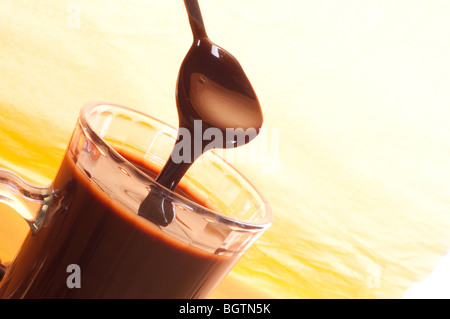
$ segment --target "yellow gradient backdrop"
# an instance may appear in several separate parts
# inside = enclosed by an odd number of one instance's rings
[[[257,159],[232,163],[265,194],[275,213],[274,224],[257,242],[211,297],[230,298],[268,297],[275,298],[401,298],[414,283],[427,279],[450,247],[450,41],[450,2],[442,0],[365,0],[319,1],[212,0],[200,2],[208,32],[212,40],[234,54],[244,67],[262,103],[268,135],[266,152],[258,151]],[[130,106],[176,126],[177,117],[174,99],[177,71],[192,40],[183,1],[124,1],[51,0],[45,1],[3,0],[0,13],[0,164],[37,183],[50,184],[60,163],[81,106],[90,100],[103,100]],[[0,258],[5,261],[12,259],[28,229],[25,223],[3,206],[0,210]],[[234,152],[250,159],[249,148]]]

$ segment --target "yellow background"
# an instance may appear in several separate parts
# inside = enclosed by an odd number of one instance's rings
[[[262,104],[266,129],[278,131],[277,156],[254,163],[234,164],[267,196],[275,215],[274,224],[258,241],[214,293],[212,297],[335,298],[401,298],[413,284],[427,278],[450,247],[450,36],[450,2],[443,0],[350,0],[330,1],[209,0],[200,2],[209,37],[237,57],[252,82]],[[0,164],[35,182],[47,185],[54,177],[82,105],[91,100],[104,100],[136,108],[173,125],[177,125],[174,91],[178,68],[191,43],[191,35],[183,1],[124,1],[51,0],[45,1],[3,0],[0,12]],[[7,261],[14,255],[26,231],[26,224],[6,208],[0,211],[0,258]],[[268,164],[278,164],[278,170],[264,171]]]

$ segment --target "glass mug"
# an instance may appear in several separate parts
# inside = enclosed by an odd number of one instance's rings
[[[175,141],[176,130],[149,116],[120,105],[92,102],[83,107],[60,168],[53,182],[47,187],[34,186],[7,170],[0,170],[0,201],[12,207],[26,219],[31,229],[0,283],[0,298],[207,298],[256,239],[272,224],[272,212],[264,197],[238,172],[211,151],[205,154],[198,163],[194,163],[174,193],[154,182],[153,178],[167,159]],[[166,226],[157,225],[138,213],[140,204],[151,190],[156,207],[169,205],[176,218]]]

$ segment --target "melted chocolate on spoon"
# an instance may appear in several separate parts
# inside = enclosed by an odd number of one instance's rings
[[[155,181],[172,191],[195,160],[203,153],[214,147],[229,148],[237,147],[247,143],[258,134],[263,122],[263,117],[259,102],[253,88],[238,61],[229,53],[212,42],[207,36],[197,0],[184,0],[186,7],[193,36],[193,43],[182,64],[179,71],[176,92],[176,98],[180,129],[174,149],[171,155]],[[162,226],[166,226],[174,219],[173,206],[152,188],[149,194],[140,206],[139,214]],[[188,160],[183,161],[173,160],[180,157],[179,143],[190,146]],[[204,133],[209,129],[218,130],[221,134],[214,135],[215,140],[219,135],[222,140],[212,143],[211,139],[204,139]],[[179,133],[183,130],[189,132],[188,137]],[[201,131],[196,130],[198,123],[201,123]],[[200,153],[194,146],[201,145]]]

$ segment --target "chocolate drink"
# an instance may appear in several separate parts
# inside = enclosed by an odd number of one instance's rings
[[[155,226],[143,218],[114,203],[106,194],[101,191],[76,167],[70,155],[66,155],[54,183],[54,196],[56,203],[52,204],[43,227],[36,233],[30,233],[26,238],[21,249],[21,253],[11,265],[13,276],[5,275],[0,285],[0,297],[5,298],[198,298],[207,297],[234,264],[237,257],[218,256],[187,245],[164,234]],[[81,272],[81,288],[68,288],[66,281],[70,274],[66,268],[72,264],[79,265]],[[136,158],[130,158],[137,166],[145,167],[142,161]]]

